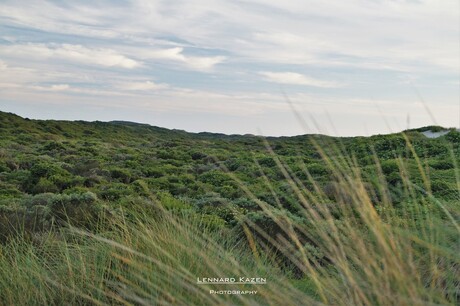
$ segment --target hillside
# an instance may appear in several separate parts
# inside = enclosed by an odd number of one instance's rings
[[[396,201],[400,201],[398,189],[401,184],[397,158],[407,156],[406,161],[415,181],[421,181],[415,162],[402,134],[382,135],[369,137],[341,138],[313,135],[262,139],[262,137],[205,133],[190,133],[127,122],[99,122],[39,120],[25,119],[10,113],[0,113],[0,205],[24,209],[24,204],[46,194],[78,195],[90,192],[97,202],[114,207],[118,205],[129,206],[131,202],[142,202],[143,187],[151,192],[178,199],[198,212],[218,216],[217,222],[234,225],[236,221],[231,210],[236,209],[246,213],[257,209],[240,187],[226,172],[233,174],[244,183],[256,197],[272,205],[276,202],[264,179],[272,180],[275,193],[279,195],[282,203],[295,213],[287,186],[281,182],[284,176],[274,159],[278,159],[290,167],[290,171],[307,186],[311,185],[307,178],[309,174],[327,191],[332,199],[330,183],[333,179],[332,172],[325,164],[312,142],[323,147],[327,154],[333,156],[341,155],[354,156],[370,184],[375,184],[376,171],[373,151],[379,159],[385,175]],[[424,164],[429,171],[432,190],[435,195],[448,199],[458,197],[451,153],[459,162],[460,134],[454,130],[444,136],[434,139],[427,138],[420,133],[426,129],[408,130],[407,135],[417,155],[424,159]],[[273,149],[273,154],[268,152],[267,145]]]
[[[0,302],[56,305],[145,304],[185,304],[208,305],[223,304],[298,305],[302,303],[344,305],[458,304],[459,291],[458,282],[459,252],[458,248],[460,132],[433,126],[387,135],[339,138],[320,135],[264,138],[252,135],[227,135],[211,133],[190,133],[123,121],[102,122],[31,120],[7,113],[0,113]],[[254,297],[208,295],[209,290],[222,290],[222,285],[201,285],[196,283],[197,277],[221,277],[234,275],[268,277],[267,285]],[[427,131],[438,133],[434,139],[424,135]],[[228,287],[249,290],[245,284]]]

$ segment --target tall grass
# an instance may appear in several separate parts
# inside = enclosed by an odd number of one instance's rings
[[[271,260],[268,255],[260,254],[256,262],[243,240],[237,241],[228,236],[222,241],[221,232],[207,230],[199,224],[199,220],[191,221],[163,212],[161,217],[139,214],[131,221],[127,221],[120,217],[111,221],[110,231],[94,234],[74,228],[70,228],[28,240],[23,237],[17,237],[2,247],[0,258],[0,299],[7,305],[34,304],[52,305],[107,304],[145,305],[158,304],[193,305],[242,304],[251,302],[244,296],[217,296],[208,294],[210,289],[220,289],[219,285],[197,285],[197,277],[267,276],[276,277],[274,281],[255,289],[260,293],[251,299],[259,304],[265,304],[269,301],[278,305],[289,299],[294,305],[304,301],[305,297],[303,293],[290,285],[285,275],[278,269],[270,264]],[[289,295],[288,299],[272,295],[278,289]],[[254,289],[235,285],[225,289],[250,290]]]
[[[70,227],[28,237],[19,235],[0,248],[0,299],[4,305],[81,305],[85,304],[156,305],[430,305],[454,305],[460,302],[460,285],[459,198],[454,198],[448,203],[434,197],[430,189],[429,175],[407,139],[407,146],[416,162],[421,185],[415,184],[405,158],[398,158],[404,201],[396,203],[393,199],[377,158],[375,158],[375,185],[369,185],[356,160],[335,144],[313,142],[331,172],[333,201],[303,165],[307,182],[303,181],[267,146],[289,186],[287,193],[294,199],[303,221],[284,209],[269,179],[264,177],[279,207],[272,206],[260,200],[232,173],[228,173],[280,230],[275,234],[267,232],[261,225],[243,215],[238,216],[242,229],[237,236],[231,230],[207,228],[198,217],[167,211],[152,194],[151,206],[140,212],[121,213],[105,217],[104,225],[92,232]],[[197,277],[234,277],[267,277],[267,285],[197,285]],[[209,290],[257,290],[257,295],[214,295]]]

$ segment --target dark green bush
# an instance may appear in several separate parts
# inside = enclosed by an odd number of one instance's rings
[[[221,171],[217,170],[211,170],[199,176],[199,180],[203,182],[217,187],[221,187],[231,180],[226,174]]]
[[[459,193],[457,189],[455,184],[451,184],[445,181],[436,179],[431,181],[431,189],[434,194],[442,198],[453,199],[458,199]]]
[[[118,168],[114,168],[110,170],[110,174],[112,178],[118,180],[119,182],[126,183],[126,184],[131,182],[131,173],[126,169]]]
[[[120,199],[125,196],[131,195],[133,191],[131,187],[125,184],[119,183],[114,183],[116,182],[106,185],[99,186],[97,193],[98,197],[107,201],[116,201]]]
[[[49,203],[48,205],[53,216],[60,223],[65,222],[69,222],[74,225],[90,227],[93,221],[98,218],[97,196],[91,192],[84,192],[86,193],[68,194],[58,194],[49,199]]]
[[[453,143],[457,145],[460,144],[460,132],[456,130],[452,130],[447,134],[446,133],[445,137],[448,141]]]
[[[320,164],[316,163],[311,164],[307,165],[307,168],[311,175],[317,176],[321,176],[326,175],[329,173],[328,169],[324,166]]]
[[[208,156],[204,153],[200,152],[194,152],[190,154],[190,155],[193,161],[194,160],[200,160]]]
[[[276,166],[276,164],[275,160],[271,157],[264,157],[259,159],[258,158],[258,163],[262,166],[271,168]]]
[[[381,162],[381,167],[384,174],[387,175],[394,173],[399,173],[400,170],[399,167],[397,160],[393,159],[391,160],[386,160]]]
[[[39,178],[38,182],[36,182],[34,186],[30,189],[33,194],[46,193],[56,193],[60,191],[59,189],[50,179],[41,177],[43,178]]]
[[[446,170],[454,168],[454,164],[449,160],[431,160],[430,162],[429,160],[429,164],[433,169],[440,170]]]

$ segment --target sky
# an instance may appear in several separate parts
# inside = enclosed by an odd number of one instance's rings
[[[102,121],[123,120],[194,132],[204,131],[231,134],[291,135],[319,133],[341,136],[382,134],[434,124],[449,127],[460,127],[460,0],[247,0],[189,0],[33,1],[1,0],[0,5],[0,110],[35,119],[50,119]]]

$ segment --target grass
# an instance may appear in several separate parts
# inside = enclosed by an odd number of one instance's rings
[[[342,152],[340,147],[331,147],[335,154],[326,153],[324,149],[331,144],[312,142],[333,174],[333,204],[304,166],[308,187],[272,152],[273,157],[282,174],[299,212],[307,221],[300,221],[285,209],[274,192],[279,207],[271,206],[256,197],[240,178],[228,173],[251,200],[255,202],[278,230],[275,234],[245,215],[239,216],[240,231],[205,227],[201,219],[167,209],[151,194],[151,206],[136,212],[132,211],[102,216],[99,224],[91,231],[70,226],[57,230],[29,235],[16,235],[0,248],[0,300],[7,305],[84,305],[88,304],[153,305],[448,305],[459,304],[460,298],[459,198],[455,197],[449,200],[436,199],[431,192],[431,182],[422,158],[417,157],[407,138],[408,147],[416,162],[419,177],[410,177],[405,158],[398,159],[404,201],[398,203],[393,200],[378,159],[374,158],[376,171],[374,187],[368,185],[355,158]],[[197,277],[231,277],[236,276],[267,277],[267,285],[197,285]],[[220,288],[227,290],[258,290],[257,295],[211,295],[208,291]],[[460,186],[456,165],[456,185]],[[267,187],[273,183],[265,176]]]
[[[196,285],[197,277],[212,277],[216,275],[238,276],[265,275],[279,278],[259,289],[260,294],[252,300],[265,305],[275,290],[285,287],[284,291],[290,294],[293,303],[298,302],[304,297],[302,293],[289,285],[285,275],[279,270],[270,265],[271,259],[261,254],[256,262],[242,241],[231,241],[229,236],[224,242],[218,240],[218,232],[210,232],[203,229],[198,222],[192,223],[165,213],[160,219],[140,214],[129,222],[120,217],[111,221],[110,231],[101,231],[97,235],[79,229],[69,228],[56,233],[49,233],[45,236],[31,238],[17,237],[2,247],[0,259],[0,276],[1,300],[10,305],[25,304],[61,305],[94,304],[144,304],[211,305],[225,303],[234,304],[247,302],[243,296],[210,296],[207,291],[219,288],[211,285]],[[233,286],[229,289],[247,290],[251,288],[243,286]],[[271,301],[280,303],[284,300],[280,295]]]

